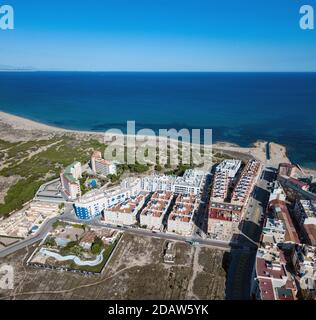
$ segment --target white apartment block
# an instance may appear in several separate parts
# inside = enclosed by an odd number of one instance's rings
[[[271,194],[270,193],[269,203],[274,200],[280,200],[284,202],[286,201],[286,194],[282,186],[279,181],[275,180],[273,184],[273,190]]]
[[[169,191],[169,192],[173,190],[173,186],[176,178],[173,176],[162,175],[158,175],[154,174],[155,175],[148,176],[141,179],[141,189],[147,192],[165,191]]]
[[[101,215],[104,210],[112,206],[127,200],[129,197],[134,197],[140,193],[140,180],[138,179],[127,184],[128,188],[124,188],[124,184],[118,187],[116,187],[102,191],[103,190],[94,190],[86,194],[77,201],[75,203],[75,210],[76,214],[79,218],[84,220],[93,218]]]
[[[169,176],[165,175],[158,175],[156,174],[142,178],[141,181],[141,186],[142,190],[147,192],[166,191],[170,191],[179,194],[188,194],[192,193],[199,196],[204,180],[204,172],[199,170],[191,169],[187,169],[182,177]]]
[[[200,191],[201,191],[204,180],[204,173],[205,172],[194,169],[187,169],[184,174],[183,177],[177,177],[175,180],[172,191],[177,194],[190,194],[199,195]]]
[[[226,159],[220,163],[217,167],[214,175],[212,192],[211,197],[211,202],[224,202],[227,196],[230,183],[237,173],[241,166],[241,160],[234,160]]]
[[[137,195],[141,192],[155,192],[160,191],[167,192],[171,192],[179,194],[185,194],[189,191],[195,195],[199,195],[201,189],[204,181],[204,173],[197,170],[187,170],[183,177],[179,178],[173,176],[161,175],[153,175],[142,178],[129,178],[125,179],[121,182],[120,186],[105,190],[101,189],[92,191],[86,194],[75,202],[75,209],[77,216],[81,219],[89,219],[101,215],[103,211],[111,206],[122,202],[133,196]]]
[[[241,160],[237,160],[227,159],[222,162],[216,167],[216,172],[227,173],[228,178],[234,178],[236,175],[241,166]]]
[[[139,194],[138,196],[132,197],[123,202],[119,203],[108,208],[104,210],[104,222],[117,225],[133,225],[137,223],[137,215],[143,206],[149,194]]]
[[[282,220],[271,219],[267,219],[263,228],[262,235],[262,242],[265,243],[273,245],[271,244],[276,244],[285,242],[285,234],[286,232],[284,224]]]
[[[115,175],[117,172],[116,168],[116,164],[110,161],[104,160],[102,157],[102,156],[101,152],[97,151],[94,151],[91,157],[91,167],[94,174],[98,174],[106,176],[111,174]]]

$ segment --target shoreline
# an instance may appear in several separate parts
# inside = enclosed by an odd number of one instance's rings
[[[68,129],[64,128],[43,123],[43,122],[31,119],[6,112],[0,110],[0,122],[10,125],[13,129],[18,130],[24,130],[28,131],[37,130],[48,132],[60,133],[79,134],[90,135],[94,135],[98,136],[100,135],[104,136],[104,131],[81,130],[75,129]],[[212,146],[221,147],[241,148],[246,149],[256,147],[256,144],[261,143],[266,143],[267,141],[262,140],[258,139],[258,140],[245,147],[240,146],[239,144],[227,141],[218,141],[212,144]],[[137,135],[140,137],[156,138],[159,136],[153,136]],[[123,133],[124,138],[129,136]],[[170,140],[178,141],[171,138]],[[117,135],[113,133],[112,136]],[[202,142],[200,145],[204,145]]]
[[[90,138],[103,139],[104,142],[105,133],[104,132],[67,129],[54,126],[5,112],[0,110],[0,122],[1,136],[3,140],[14,141],[25,141],[33,139],[39,139],[48,138],[52,135],[72,135],[78,138]],[[259,139],[251,145],[247,147],[242,147],[238,144],[225,141],[218,141],[212,144],[211,148],[215,150],[224,151],[235,153],[240,153],[250,155],[264,162],[266,161],[266,157],[265,144],[268,142]],[[274,151],[273,156],[274,162],[291,162],[286,153],[286,147],[276,143],[270,142],[271,146],[278,148],[279,152]],[[136,142],[144,143],[146,141],[157,140],[158,136],[151,136],[137,135],[140,138],[145,140]],[[107,132],[107,136],[111,139],[118,134]],[[177,143],[180,141],[170,138],[170,144]],[[130,137],[125,133],[118,135],[126,138]],[[205,144],[201,143],[199,144],[192,144],[190,145],[198,147]],[[182,142],[185,146],[189,142]]]

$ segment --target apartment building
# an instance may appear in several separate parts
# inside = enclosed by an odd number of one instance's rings
[[[225,202],[226,199],[228,194],[229,182],[228,173],[226,172],[217,171],[214,176],[211,197],[211,202],[221,202],[219,203]]]
[[[156,230],[162,230],[162,225],[163,219],[170,205],[173,198],[173,193],[169,191],[156,191],[151,197],[150,201],[148,202],[146,206],[142,211],[140,215],[140,226],[146,226],[147,229]]]
[[[133,196],[124,201],[109,207],[104,210],[103,218],[105,223],[108,223],[118,225],[133,225],[137,223],[137,215],[143,207],[148,196],[146,193],[142,193],[136,196]]]
[[[117,172],[115,163],[111,161],[104,160],[100,151],[94,151],[91,157],[91,168],[94,174],[99,174],[105,176],[112,174],[115,175]]]
[[[231,179],[235,177],[240,168],[242,163],[241,160],[225,159],[227,160],[222,161],[216,168],[216,172],[223,172],[227,173],[229,179],[230,177]]]
[[[292,263],[294,267],[296,274],[299,278],[299,285],[301,290],[306,292],[310,298],[315,299],[316,295],[315,291],[316,289],[316,248],[311,246],[305,245],[297,245],[293,251],[292,258]]]
[[[252,291],[256,299],[261,300],[296,300],[297,292],[298,291],[293,276],[286,270],[286,260],[282,251],[275,245],[270,247],[262,248],[262,247],[258,249],[255,263],[255,272],[254,281],[252,287]]]
[[[295,217],[300,227],[300,229],[305,238],[310,245],[312,245],[316,246],[316,201],[314,200],[297,200],[295,206]]]
[[[167,231],[171,233],[176,233],[182,235],[191,235],[193,230],[193,222],[192,220],[198,206],[198,202],[196,196],[192,194],[188,195],[178,195],[177,199],[172,211],[168,217],[167,226]]]
[[[88,220],[96,217],[101,215],[104,210],[114,205],[124,201],[131,197],[138,195],[140,192],[140,183],[139,179],[128,182],[130,184],[123,184],[119,186],[108,189],[102,190],[104,189],[95,190],[91,191],[83,196],[75,202],[74,206],[77,217],[83,220]]]
[[[147,192],[166,191],[171,192],[175,189],[173,188],[176,178],[175,176],[160,175],[154,174],[153,175],[145,177],[141,179],[141,189]]]
[[[81,196],[81,191],[79,178],[80,179],[82,176],[81,162],[74,162],[74,163],[70,165],[63,170],[62,171],[60,175],[60,177],[62,189],[63,194],[67,197],[68,200],[74,200]]]
[[[247,201],[253,188],[255,180],[260,170],[260,166],[261,166],[260,162],[258,160],[252,159],[246,165],[244,169],[241,174],[240,178],[233,192],[232,199],[231,203],[234,204],[244,205]]]
[[[264,224],[261,238],[261,242],[265,245],[267,244],[271,245],[285,242],[285,238],[286,230],[284,224],[282,220],[267,218]]]
[[[204,172],[194,169],[187,169],[182,177],[171,176],[165,175],[158,175],[156,174],[142,178],[141,181],[141,189],[147,192],[166,191],[170,191],[177,194],[187,194],[192,193],[198,196],[204,184]]]
[[[174,182],[172,191],[177,194],[190,194],[199,195],[204,181],[204,173],[205,172],[194,169],[187,169],[182,177],[177,177]]]

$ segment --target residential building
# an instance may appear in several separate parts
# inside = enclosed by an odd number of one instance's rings
[[[228,194],[229,182],[228,173],[226,172],[217,171],[214,176],[211,197],[211,202],[221,202],[219,203],[225,202],[226,199]]]
[[[124,201],[109,207],[104,210],[103,218],[105,223],[108,223],[118,225],[133,225],[137,223],[137,216],[140,211],[144,205],[146,200],[148,197],[148,193],[142,193],[136,196],[133,196]]]
[[[316,298],[315,292],[316,288],[316,248],[311,246],[305,245],[297,245],[293,251],[292,258],[292,263],[294,267],[296,274],[299,278],[299,285],[301,290],[307,292],[305,291],[312,293],[313,298]]]
[[[295,216],[298,223],[300,227],[300,229],[305,238],[310,245],[312,245],[316,246],[316,201],[308,200],[297,200],[295,206]]]
[[[222,162],[216,167],[216,172],[227,173],[228,178],[234,178],[237,174],[237,173],[240,168],[242,163],[241,160],[240,160],[227,159]]]
[[[316,201],[306,200],[298,200],[296,203],[295,208],[295,212],[297,220],[298,221],[300,225],[308,224],[312,224],[316,225]]]
[[[199,195],[202,189],[203,184],[204,180],[204,173],[205,172],[194,169],[187,169],[182,177],[177,177],[174,182],[173,189],[172,191],[177,194],[190,194]]]
[[[275,180],[272,187],[272,192],[270,193],[269,202],[273,201],[274,200],[279,200],[285,202],[286,200],[286,194],[282,186],[279,181]]]
[[[284,225],[285,229],[285,237],[284,242],[295,243],[300,243],[299,237],[294,226],[293,222],[285,202],[277,199],[270,201],[268,208],[275,218],[282,221]]]
[[[79,179],[80,179],[82,175],[82,171],[80,162],[74,162],[74,163],[65,168],[61,173],[60,176],[62,191],[66,197],[70,200],[74,200],[81,196],[81,190],[80,183]]]
[[[153,175],[145,177],[141,179],[141,189],[147,192],[166,191],[172,191],[175,189],[173,188],[176,178],[175,176],[160,175],[154,174]]]
[[[94,174],[99,174],[104,176],[111,175],[115,175],[117,172],[116,168],[116,164],[112,161],[109,161],[102,158],[102,155],[100,151],[94,151],[91,157],[91,168]]]
[[[76,201],[74,205],[76,214],[81,219],[90,219],[101,215],[104,210],[114,205],[124,201],[133,196],[135,196],[141,192],[158,192],[156,191],[172,192],[177,194],[181,194],[190,189],[194,195],[198,196],[203,185],[204,181],[204,176],[203,172],[196,170],[187,170],[183,177],[179,178],[172,176],[161,175],[163,176],[155,175],[149,176],[142,178],[129,178],[125,179],[121,182],[120,186],[109,189],[104,189],[94,190],[86,194]]]
[[[142,190],[148,192],[165,191],[169,191],[173,192],[177,194],[187,194],[192,193],[198,196],[204,184],[204,172],[194,169],[189,169],[185,171],[184,176],[180,177],[154,174],[153,175],[145,177],[141,179],[141,186]]]
[[[263,228],[262,234],[261,241],[264,246],[267,245],[272,245],[285,242],[285,234],[286,232],[284,224],[282,220],[280,220],[268,218],[265,222]]]
[[[248,200],[253,187],[257,176],[260,171],[260,167],[261,165],[259,161],[254,159],[251,159],[246,165],[233,192],[232,199],[231,203],[234,204],[244,205]]]
[[[140,191],[139,187],[140,183],[139,179],[128,182],[130,184],[123,184],[120,186],[109,189],[104,190],[102,189],[98,190],[94,190],[82,196],[79,200],[75,202],[74,206],[77,217],[81,219],[86,220],[94,218],[101,215],[105,209],[122,202],[133,196],[136,196]],[[125,188],[125,186],[129,188]]]
[[[294,201],[299,198],[299,199],[316,200],[316,194],[310,191],[309,190],[309,184],[304,181],[279,175],[278,180],[282,185],[287,195],[288,200],[293,201]]]
[[[147,229],[158,230],[162,230],[162,225],[163,219],[170,205],[173,198],[173,194],[169,191],[163,192],[165,191],[156,191],[151,197],[150,201],[148,202],[146,206],[142,211],[140,215],[140,226],[146,226]]]
[[[167,231],[169,232],[176,233],[182,235],[191,235],[193,230],[193,222],[192,220],[198,206],[198,202],[196,197],[193,193],[188,195],[178,195],[177,199],[172,211],[168,217],[167,226]]]
[[[286,261],[283,252],[276,246],[273,246],[265,248],[259,248],[257,253],[254,272],[255,270],[254,280],[252,288],[253,293],[258,300],[296,300],[297,288],[293,277],[286,269]]]
[[[94,243],[96,236],[95,232],[91,231],[89,231],[84,234],[79,243],[79,244],[82,248],[86,250],[90,250],[93,243]]]

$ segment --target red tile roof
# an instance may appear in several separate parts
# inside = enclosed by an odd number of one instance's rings
[[[278,267],[280,268],[274,268],[267,262],[266,262],[264,258],[257,257],[256,260],[256,270],[258,277],[273,278],[277,279],[281,279],[286,276],[286,275],[283,264],[279,264]]]
[[[284,223],[286,231],[285,237],[285,241],[293,242],[299,244],[300,242],[299,238],[290,215],[285,202],[281,200],[277,199],[274,200],[273,200],[269,203],[269,207],[274,209],[277,214],[279,219],[281,219]]]
[[[261,295],[261,299],[264,300],[275,300],[275,297],[272,282],[270,279],[259,279],[259,286]]]

